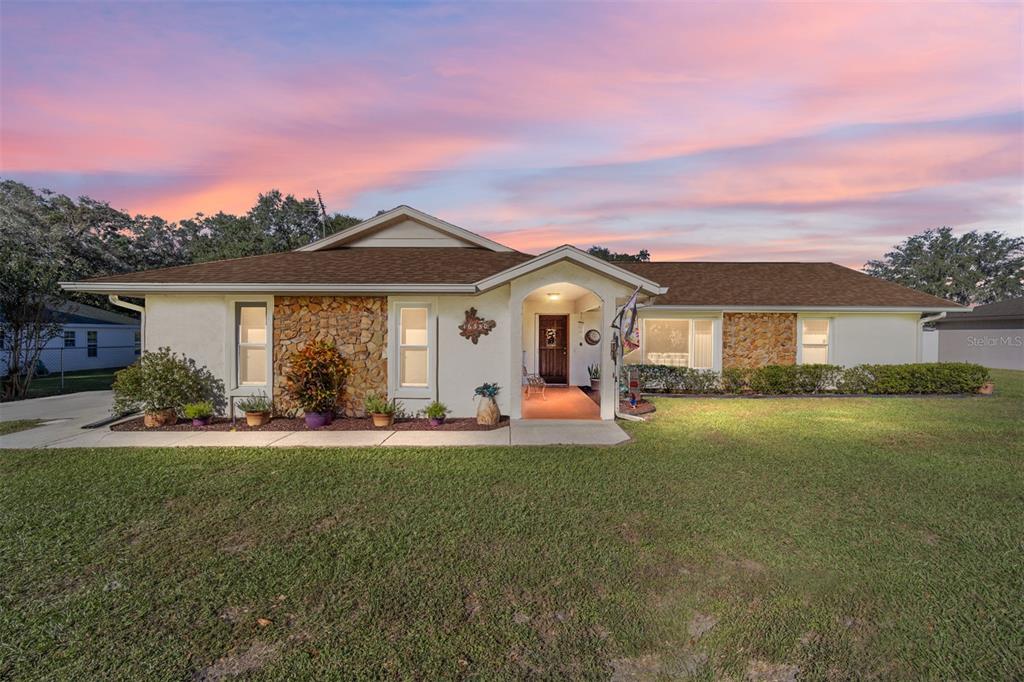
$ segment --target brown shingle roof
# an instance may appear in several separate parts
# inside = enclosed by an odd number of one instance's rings
[[[657,297],[654,303],[659,305],[730,306],[781,306],[890,307],[950,307],[958,305],[833,263],[782,263],[664,262],[634,263],[625,262],[618,265],[669,288],[668,293]]]
[[[534,257],[520,252],[497,252],[473,248],[382,247],[374,248],[348,248],[307,252],[286,252],[94,278],[85,283],[132,284],[473,284]],[[668,293],[658,297],[654,303],[664,305],[725,306],[802,306],[948,308],[956,304],[831,263],[804,263],[628,262],[615,264],[668,288]]]
[[[148,284],[153,283],[242,283],[321,284],[328,283],[351,284],[470,284],[530,259],[530,255],[517,252],[494,252],[482,249],[451,247],[387,247],[383,248],[357,248],[304,252],[293,251],[93,278],[85,282]]]

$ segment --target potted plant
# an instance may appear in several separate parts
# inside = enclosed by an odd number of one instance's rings
[[[344,379],[351,373],[351,369],[333,343],[328,341],[316,341],[305,346],[291,357],[286,377],[285,392],[304,410],[304,418],[307,428],[313,429],[320,428],[331,422],[341,394]]]
[[[222,408],[225,403],[223,382],[216,378],[207,368],[198,366],[193,359],[173,353],[169,348],[163,347],[155,351],[146,351],[135,364],[116,373],[112,387],[114,394],[113,413],[117,415],[129,414],[139,410],[144,412],[144,424],[148,429],[176,423],[179,411],[188,403],[211,402],[215,412]]]
[[[498,424],[500,420],[500,412],[495,399],[500,390],[498,383],[485,383],[474,390],[474,395],[481,397],[477,412],[477,422],[481,425],[493,426]]]
[[[191,419],[193,427],[203,427],[208,425],[214,413],[214,406],[209,401],[203,401],[186,404],[183,409],[184,415],[187,419]]]
[[[590,386],[592,391],[600,391],[600,384],[601,372],[600,365],[595,363],[588,366],[587,370],[590,380]]]
[[[441,425],[445,422],[447,414],[450,412],[446,405],[438,401],[433,401],[424,409],[424,413],[428,417],[430,425],[435,427]]]
[[[273,405],[271,399],[267,397],[265,393],[259,392],[257,394],[245,397],[237,403],[238,408],[244,412],[248,427],[260,427],[269,421]]]
[[[370,393],[364,400],[364,409],[366,413],[370,414],[373,421],[374,426],[378,428],[389,427],[393,424],[398,408],[396,401],[390,401],[385,397]]]

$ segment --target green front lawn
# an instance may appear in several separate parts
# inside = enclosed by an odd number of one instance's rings
[[[22,420],[0,421],[0,435],[6,435],[33,428],[39,425],[42,420],[36,419],[26,419]]]
[[[85,391],[110,390],[115,373],[122,368],[108,368],[93,370],[83,370],[65,373],[62,387],[59,372],[40,377],[35,377],[29,387],[27,398],[34,398]]]
[[[629,426],[634,442],[611,448],[276,450],[238,449],[0,451],[0,678],[180,679],[238,673],[277,679],[310,677],[318,672],[342,678],[573,678],[607,676],[634,679],[798,674],[809,679],[887,678],[1010,679],[1024,677],[1024,494],[1024,376],[1000,371],[996,397],[837,399],[661,399],[654,422]]]

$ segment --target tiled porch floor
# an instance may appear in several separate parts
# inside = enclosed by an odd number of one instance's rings
[[[541,394],[533,393],[528,396],[524,393],[522,404],[522,418],[527,420],[532,419],[543,419],[562,420],[566,419],[583,420],[600,420],[600,409],[597,403],[576,386],[563,387],[548,386],[542,399]]]

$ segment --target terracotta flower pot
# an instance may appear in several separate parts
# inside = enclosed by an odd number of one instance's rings
[[[263,425],[269,421],[270,416],[270,412],[246,412],[245,414],[247,425],[250,427],[258,427]]]
[[[177,415],[175,409],[164,409],[160,410],[148,411],[144,413],[144,426],[147,428],[156,428],[177,423]]]
[[[995,387],[993,382],[987,382],[978,389],[978,393],[984,395],[992,395]]]
[[[304,417],[305,425],[311,429],[318,429],[331,423],[333,416],[331,412],[305,412]]]
[[[371,415],[374,426],[378,428],[390,427],[393,423],[395,415],[375,413]]]
[[[495,399],[490,397],[485,397],[480,400],[477,411],[477,420],[478,424],[488,426],[493,426],[499,423],[501,415]]]

